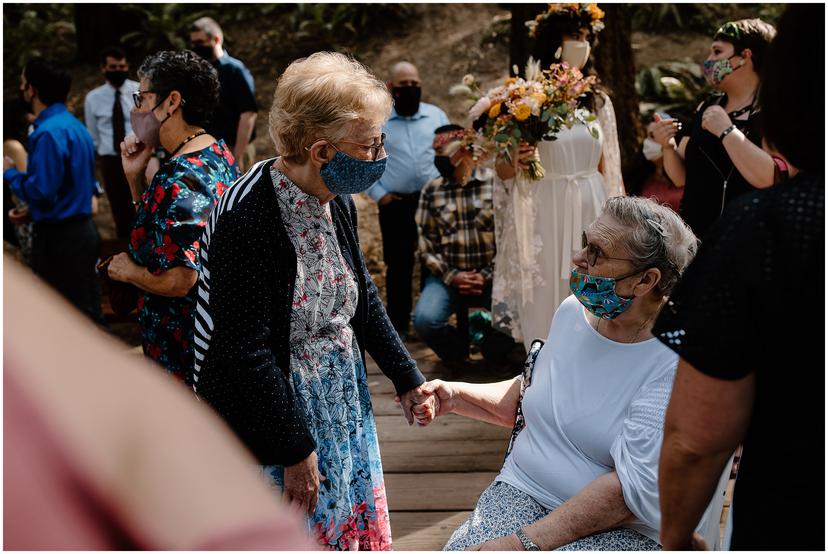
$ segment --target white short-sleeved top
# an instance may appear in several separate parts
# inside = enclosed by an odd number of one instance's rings
[[[663,433],[663,422],[679,357],[655,338],[631,344],[618,343],[600,335],[588,320],[584,309],[574,296],[569,296],[560,306],[553,319],[547,340],[537,359],[530,383],[522,403],[526,426],[519,434],[497,480],[505,482],[527,493],[548,509],[555,509],[602,474],[615,470],[622,485],[625,502],[639,521],[628,526],[655,540],[659,541],[658,463]]]

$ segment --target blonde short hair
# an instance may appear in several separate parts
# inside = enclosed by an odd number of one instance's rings
[[[380,81],[362,64],[352,58],[333,52],[317,52],[306,58],[297,60],[290,64],[278,80],[269,117],[269,132],[279,154],[297,163],[304,163],[307,158],[306,147],[322,137],[335,142],[347,136],[355,122],[359,121],[374,125],[385,123],[391,113],[392,100],[385,84]]]

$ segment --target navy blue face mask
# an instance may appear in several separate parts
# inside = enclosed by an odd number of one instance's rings
[[[385,170],[388,157],[373,161],[356,159],[340,151],[334,147],[337,151],[331,160],[322,166],[320,175],[330,192],[337,195],[356,194],[366,190],[382,176]]]

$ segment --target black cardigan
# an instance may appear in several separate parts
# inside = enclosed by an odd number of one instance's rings
[[[225,193],[212,216],[202,241],[202,270],[196,319],[196,355],[202,357],[191,382],[199,396],[215,408],[262,464],[292,465],[306,458],[316,446],[288,381],[290,375],[289,338],[297,259],[295,250],[284,226],[270,173],[274,159],[255,166]],[[359,292],[357,310],[351,322],[364,364],[366,348],[401,395],[426,381],[392,326],[366,267],[358,242],[356,208],[350,196],[338,196],[331,201],[330,210],[341,251],[357,280]]]

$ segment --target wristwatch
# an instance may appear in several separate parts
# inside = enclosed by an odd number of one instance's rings
[[[524,533],[522,529],[518,529],[515,534],[520,541],[525,551],[539,551],[542,549],[535,543]]]

